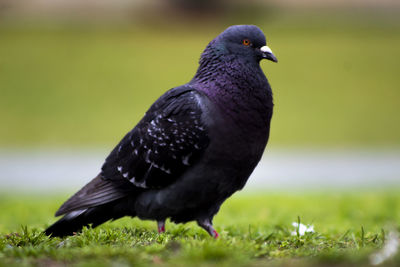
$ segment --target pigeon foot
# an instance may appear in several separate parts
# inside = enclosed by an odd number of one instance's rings
[[[215,239],[217,239],[219,236],[218,232],[214,229],[212,224],[211,219],[203,219],[201,220],[197,220],[198,225],[207,231],[210,235],[211,236]]]
[[[158,229],[158,233],[164,233],[165,231],[165,221],[157,221]]]
[[[213,239],[218,239],[219,235],[217,231],[215,230],[213,230],[213,234],[211,235],[215,238]]]

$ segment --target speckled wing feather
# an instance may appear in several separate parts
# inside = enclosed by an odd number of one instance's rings
[[[128,180],[137,187],[151,189],[164,187],[174,182],[189,166],[194,164],[208,146],[209,140],[206,128],[201,119],[202,112],[200,103],[202,95],[188,86],[182,86],[168,91],[155,102],[135,128],[128,133],[115,148],[107,158],[102,168],[101,176],[107,180],[115,180],[124,179]]]

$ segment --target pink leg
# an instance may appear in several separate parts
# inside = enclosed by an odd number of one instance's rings
[[[198,225],[207,231],[213,238],[217,239],[219,236],[218,232],[214,229],[212,224],[211,219],[202,219],[197,221]]]
[[[164,233],[165,231],[165,221],[157,221],[158,227],[158,233]]]
[[[216,239],[220,236],[219,235],[218,233],[214,228],[212,236]]]

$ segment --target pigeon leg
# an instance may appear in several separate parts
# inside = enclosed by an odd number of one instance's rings
[[[165,231],[165,222],[164,220],[162,221],[157,221],[158,229],[158,233],[164,233]]]
[[[197,220],[198,225],[207,231],[210,235],[216,239],[220,236],[219,235],[218,233],[213,227],[211,219],[200,219],[202,220]]]

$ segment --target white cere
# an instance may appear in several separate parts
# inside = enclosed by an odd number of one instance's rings
[[[260,48],[261,51],[265,53],[272,53],[272,51],[268,46],[264,46]]]

